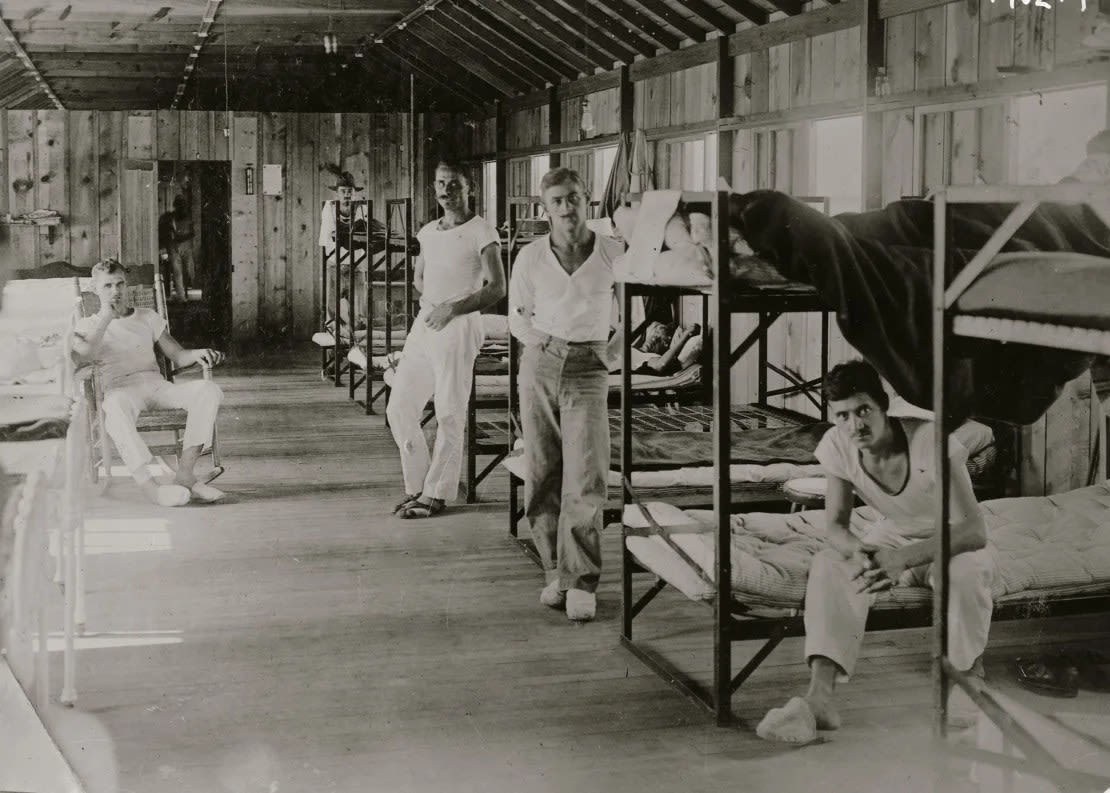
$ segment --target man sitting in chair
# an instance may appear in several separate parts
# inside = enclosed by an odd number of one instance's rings
[[[808,577],[804,608],[805,654],[812,675],[808,692],[769,712],[756,729],[763,739],[799,743],[814,741],[818,730],[835,730],[841,721],[832,701],[835,685],[851,676],[862,644],[868,612],[877,593],[899,586],[932,586],[935,543],[934,491],[935,483],[934,421],[887,416],[889,398],[876,371],[866,362],[855,360],[832,368],[824,385],[835,424],[825,435],[814,453],[827,474],[826,516],[826,549],[814,557]],[[951,538],[949,625],[949,656],[956,669],[981,676],[981,656],[987,642],[992,611],[993,558],[986,546],[986,529],[966,466],[967,452],[955,437],[948,442],[951,488],[950,516]],[[955,688],[948,708],[952,726],[968,726],[976,708],[961,688]],[[883,518],[855,534],[850,525],[855,494]]]
[[[162,377],[155,354],[155,344],[177,370],[196,364],[209,368],[223,361],[223,354],[212,349],[184,349],[168,332],[166,320],[151,309],[126,307],[126,271],[121,263],[110,259],[92,267],[93,287],[101,302],[98,314],[81,320],[75,328],[74,351],[82,360],[99,364],[101,374],[105,428],[142,492],[153,502],[166,507],[186,505],[191,499],[211,503],[224,497],[222,492],[198,480],[193,470],[206,444],[211,442],[223,392],[209,380],[172,383]],[[153,480],[147,468],[153,457],[135,427],[140,411],[151,408],[186,409],[188,416],[174,484],[162,485]]]

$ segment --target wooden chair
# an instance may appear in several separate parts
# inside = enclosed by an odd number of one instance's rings
[[[87,401],[90,412],[90,477],[93,484],[103,490],[110,482],[118,455],[106,431],[102,404],[104,392],[97,367],[93,366],[85,382]],[[137,420],[137,428],[140,433],[172,434],[173,442],[149,445],[151,453],[156,457],[171,454],[180,458],[184,431],[187,419],[187,411],[178,409],[150,409],[142,412]],[[135,308],[151,308],[168,320],[164,287],[155,265],[145,264],[127,268],[127,293],[129,306]],[[211,482],[225,471],[219,452],[218,431],[214,430],[210,445],[203,451],[203,456],[211,456],[213,468],[199,479],[206,483]],[[82,295],[82,312],[84,317],[93,316],[99,309],[99,297],[85,291]],[[164,377],[171,382],[176,374],[185,370],[174,370],[171,362],[163,356],[156,345],[155,353]],[[211,368],[202,367],[205,380],[212,380]]]

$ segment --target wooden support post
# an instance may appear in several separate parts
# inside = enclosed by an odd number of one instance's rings
[[[721,128],[721,122],[731,117],[734,110],[734,59],[729,50],[729,41],[727,36],[722,36],[717,39],[718,47],[716,75],[718,95],[717,164],[717,177],[725,179],[731,186],[733,172],[734,130]],[[718,190],[719,184],[706,185],[707,189]]]
[[[556,86],[551,86],[548,91],[549,118],[548,122],[549,138],[549,145],[553,147],[562,142],[561,135],[561,101],[557,93]],[[549,156],[550,168],[561,166],[561,153],[553,148]]]
[[[507,220],[507,206],[506,199],[508,188],[508,180],[507,176],[508,160],[501,154],[507,150],[507,125],[502,103],[499,99],[495,104],[495,150],[498,154],[495,164],[496,192],[498,199],[496,224],[499,229]]]
[[[619,98],[620,132],[627,136],[635,131],[635,95],[634,86],[630,76],[630,68],[626,65],[620,66]],[[631,146],[632,141],[629,137],[626,141],[626,145]]]
[[[860,27],[863,56],[860,60],[863,104],[863,138],[862,142],[863,210],[878,209],[882,207],[883,149],[883,112],[870,109],[870,101],[874,98],[874,85],[878,69],[885,66],[885,22],[879,17],[879,0],[864,0]]]

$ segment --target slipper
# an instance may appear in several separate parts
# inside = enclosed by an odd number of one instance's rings
[[[189,503],[191,497],[189,489],[179,485],[159,485],[157,492],[157,502],[160,506],[167,507],[174,507],[183,506]]]
[[[413,495],[406,495],[404,499],[393,508],[393,514],[396,514],[406,507],[418,501],[421,495],[420,493]]]
[[[1068,663],[1076,667],[1078,675],[1078,687],[1084,690],[1105,693],[1110,691],[1110,656],[1095,650],[1086,649],[1082,650],[1070,651],[1064,655]]]
[[[807,702],[802,697],[794,697],[787,702],[785,706],[770,710],[761,721],[756,729],[757,736],[764,740],[802,745],[814,742],[818,739],[816,719]]]
[[[1021,687],[1041,695],[1062,698],[1075,698],[1078,693],[1078,669],[1061,656],[1049,655],[1039,655],[1015,660],[1014,664],[1016,680]]]
[[[442,501],[429,504],[417,501],[414,501],[402,507],[398,514],[401,519],[419,519],[432,517],[442,513],[445,509],[445,505]]]
[[[213,503],[225,498],[225,493],[207,484],[200,482],[196,482],[190,488],[192,495],[199,501],[205,503]]]

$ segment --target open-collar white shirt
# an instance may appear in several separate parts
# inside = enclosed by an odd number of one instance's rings
[[[573,342],[608,341],[611,327],[615,326],[618,314],[614,286],[613,262],[623,251],[623,243],[596,233],[594,247],[590,255],[574,273],[570,274],[563,268],[551,247],[550,235],[546,235],[522,248],[514,261],[509,288],[509,323],[512,334],[524,344],[537,343],[543,334]]]

